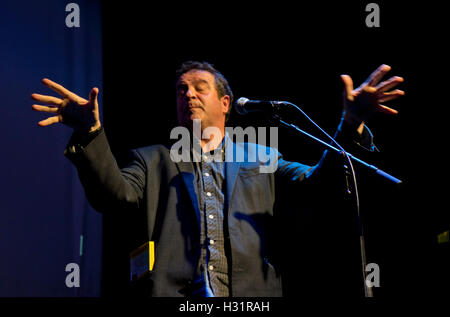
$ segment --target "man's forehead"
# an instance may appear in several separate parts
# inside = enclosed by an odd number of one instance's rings
[[[179,82],[188,82],[201,81],[214,82],[215,78],[213,74],[212,75],[209,71],[193,69],[181,75],[178,81]]]

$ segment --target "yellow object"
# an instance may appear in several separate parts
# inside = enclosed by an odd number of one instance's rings
[[[437,236],[438,242],[440,244],[445,243],[449,243],[449,234],[449,230],[442,233]]]
[[[148,241],[130,253],[130,274],[131,280],[135,280],[141,278],[149,272],[153,271],[154,264],[155,260],[155,245],[154,241]]]
[[[149,255],[150,253],[149,260],[149,266],[151,272],[153,269],[155,259],[154,248],[154,243],[153,241],[149,241]],[[447,233],[447,242],[448,240],[448,231]]]

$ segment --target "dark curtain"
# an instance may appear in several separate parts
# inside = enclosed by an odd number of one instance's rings
[[[40,83],[42,78],[50,78],[83,97],[87,97],[91,88],[97,86],[100,90],[100,104],[102,99],[102,57],[101,10],[100,1],[77,1],[80,11],[80,27],[66,27],[66,6],[69,2],[54,0],[38,1],[2,1],[0,5],[0,97],[1,101],[0,114],[2,121],[0,125],[0,164],[2,172],[0,179],[1,198],[0,211],[0,296],[65,296],[99,296],[101,279],[102,235],[101,216],[92,210],[86,199],[75,169],[62,153],[71,134],[71,129],[59,124],[44,128],[38,127],[37,122],[48,116],[31,110],[32,101],[30,95],[34,93],[58,95]],[[73,270],[66,272],[66,266],[69,262],[79,265],[80,287],[66,287],[66,278]]]

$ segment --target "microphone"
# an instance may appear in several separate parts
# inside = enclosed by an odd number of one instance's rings
[[[235,110],[241,115],[245,115],[251,112],[272,112],[275,110],[279,110],[281,104],[285,104],[281,101],[274,101],[254,100],[250,100],[244,97],[240,97],[235,103]]]

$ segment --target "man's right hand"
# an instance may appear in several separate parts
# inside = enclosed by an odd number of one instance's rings
[[[41,112],[51,113],[55,115],[39,122],[38,125],[43,127],[51,125],[55,123],[62,123],[73,128],[75,131],[82,132],[91,132],[100,128],[101,124],[99,118],[99,114],[97,97],[99,92],[98,88],[93,88],[89,95],[89,100],[82,98],[66,89],[62,86],[48,79],[43,78],[42,83],[53,90],[63,97],[62,99],[51,96],[36,94],[32,94],[30,98],[46,105],[41,105],[33,104],[31,109]]]

